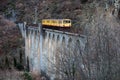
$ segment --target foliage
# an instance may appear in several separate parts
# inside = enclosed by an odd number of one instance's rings
[[[24,72],[23,76],[25,80],[33,80],[31,74],[28,72]]]
[[[120,34],[120,23],[118,22],[116,16],[111,12],[115,9],[112,7],[108,8],[107,11],[102,7],[100,6],[95,9],[93,9],[94,4],[92,7],[91,5],[92,10],[93,10],[97,13],[93,13],[91,16],[90,13],[87,13],[88,19],[85,24],[84,26],[85,31],[86,39],[87,42],[85,47],[84,50],[81,48],[80,44],[73,44],[72,41],[66,45],[64,45],[66,41],[64,39],[62,42],[60,46],[58,46],[58,43],[60,42],[55,43],[57,44],[57,47],[55,46],[57,49],[55,53],[58,55],[51,54],[51,55],[53,58],[49,57],[52,61],[48,60],[54,65],[50,65],[53,67],[50,67],[51,71],[51,75],[55,70],[59,78],[63,80],[101,80],[118,80],[120,79],[119,74],[120,76],[120,64],[119,66],[120,56],[119,50],[120,40],[119,36]],[[53,62],[54,57],[56,57],[56,61],[54,63],[54,60]]]
[[[21,63],[17,63],[15,67],[20,71],[25,69],[24,68],[24,67]]]

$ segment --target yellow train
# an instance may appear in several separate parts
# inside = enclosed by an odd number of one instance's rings
[[[71,19],[43,19],[42,22],[42,26],[45,27],[59,27],[66,28],[70,28],[72,24],[71,23]]]

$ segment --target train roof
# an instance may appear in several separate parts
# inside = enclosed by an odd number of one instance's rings
[[[70,19],[41,19],[44,20],[72,20]]]

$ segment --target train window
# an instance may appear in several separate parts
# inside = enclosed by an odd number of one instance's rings
[[[49,23],[49,21],[46,22]]]
[[[59,21],[60,25],[62,22],[63,21]]]
[[[70,23],[70,21],[66,20],[65,19],[64,23]]]
[[[51,21],[54,23],[56,23],[56,21]]]

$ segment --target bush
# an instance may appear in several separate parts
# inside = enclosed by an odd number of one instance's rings
[[[24,70],[24,66],[20,63],[18,63],[17,62],[16,67],[19,71]]]
[[[24,79],[27,80],[33,80],[32,77],[29,72],[25,72],[23,75]]]

